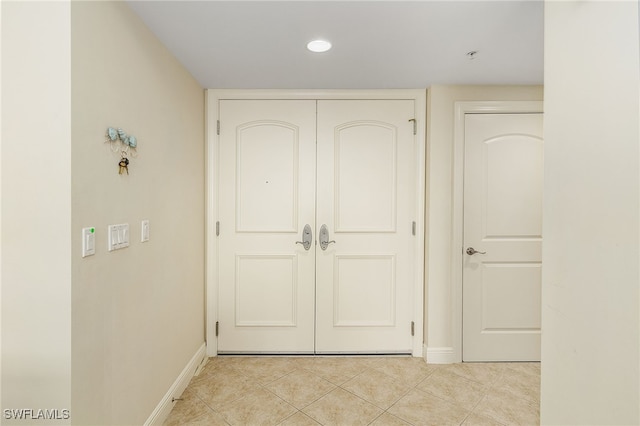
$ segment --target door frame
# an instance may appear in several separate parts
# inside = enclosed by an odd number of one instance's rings
[[[463,299],[463,258],[464,251],[463,242],[464,208],[464,164],[465,142],[465,114],[506,114],[529,113],[543,113],[543,101],[457,101],[454,107],[454,136],[453,159],[452,236],[451,254],[452,308],[453,352],[451,362],[456,363],[462,362],[463,341]]]
[[[415,107],[417,155],[416,160],[417,179],[416,186],[416,235],[414,248],[416,261],[414,265],[413,278],[414,300],[413,305],[415,326],[413,340],[412,356],[423,357],[424,297],[425,231],[426,163],[426,141],[425,137],[426,125],[426,89],[393,90],[261,90],[207,89],[205,98],[206,168],[206,212],[205,222],[206,226],[205,315],[205,337],[208,357],[217,356],[216,323],[218,319],[218,241],[216,235],[216,224],[218,220],[218,187],[219,137],[217,133],[217,122],[219,115],[219,100],[281,100],[285,99],[298,100],[391,100],[398,99],[413,100]]]

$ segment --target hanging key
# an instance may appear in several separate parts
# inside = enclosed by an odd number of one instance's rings
[[[124,170],[125,172],[126,170],[127,175],[129,174],[128,169],[129,160],[123,154],[123,156],[119,162],[119,174],[122,174]]]

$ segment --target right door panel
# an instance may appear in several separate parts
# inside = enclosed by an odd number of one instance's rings
[[[415,174],[413,167],[416,147],[413,134],[414,102],[407,100],[377,101],[318,101],[317,174],[317,226],[327,225],[329,242],[325,251],[318,247],[316,265],[316,353],[397,352],[411,353],[412,345],[411,333],[413,276],[412,221],[416,206],[414,202]]]

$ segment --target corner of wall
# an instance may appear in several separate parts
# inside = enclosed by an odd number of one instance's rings
[[[206,364],[207,359],[205,343],[203,344],[193,356],[168,390],[144,424],[145,426],[158,425],[162,425],[169,415],[175,404],[179,399],[193,377],[197,374],[200,367]]]

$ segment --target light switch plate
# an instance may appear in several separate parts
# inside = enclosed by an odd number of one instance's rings
[[[149,235],[150,229],[149,220],[142,220],[141,225],[141,242],[145,242],[149,241]]]
[[[95,253],[95,227],[86,227],[82,229],[82,258],[96,254]]]
[[[121,249],[129,246],[129,223],[124,224],[110,225],[108,227],[108,250],[111,251]]]

